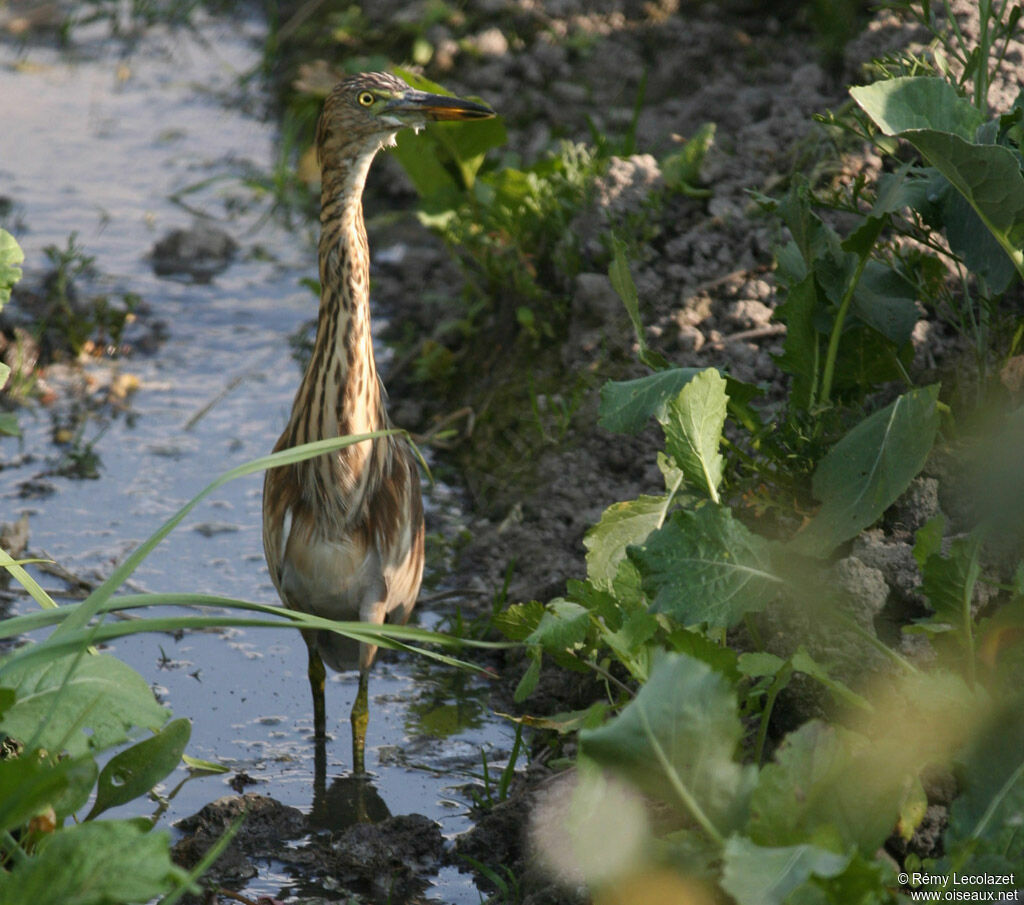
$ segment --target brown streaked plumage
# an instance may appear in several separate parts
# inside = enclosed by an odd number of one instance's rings
[[[423,512],[418,471],[409,446],[401,437],[389,436],[350,446],[333,453],[267,471],[264,484],[263,511],[264,551],[274,583],[286,607],[334,619],[405,623],[413,609],[421,582],[424,556]],[[377,431],[390,426],[376,369],[371,332],[369,301],[369,254],[362,212],[362,191],[373,156],[404,126],[417,128],[432,120],[480,119],[494,116],[490,109],[474,102],[416,91],[395,76],[371,72],[342,80],[326,99],[316,134],[322,173],[321,233],[318,252],[321,298],[314,349],[277,450],[324,438]],[[333,670],[358,665],[361,679],[352,711],[354,771],[362,774],[367,710],[367,680],[377,647],[349,642],[332,632],[304,632],[307,646],[316,738],[322,740],[326,733],[324,699],[325,661]]]

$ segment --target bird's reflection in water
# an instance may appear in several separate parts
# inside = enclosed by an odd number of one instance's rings
[[[358,823],[377,823],[391,816],[389,809],[366,772],[332,778],[328,787],[326,772],[326,750],[325,739],[315,740],[314,767],[314,790],[310,821],[314,827],[336,831],[343,830]]]

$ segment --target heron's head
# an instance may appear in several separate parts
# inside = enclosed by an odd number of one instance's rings
[[[338,83],[326,99],[319,129],[320,145],[353,146],[352,150],[359,153],[391,143],[396,132],[405,127],[417,129],[433,121],[475,120],[494,117],[494,111],[480,103],[455,97],[432,94],[412,88],[400,78],[385,72],[357,74]]]

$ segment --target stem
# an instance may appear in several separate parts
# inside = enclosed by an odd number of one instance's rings
[[[773,682],[767,693],[765,705],[762,715],[755,747],[754,760],[758,766],[762,766],[768,726],[775,702],[778,696],[788,683],[793,673],[792,666],[787,662],[783,668],[777,673]]]
[[[819,405],[826,408],[829,403],[841,334],[855,291],[869,259],[869,255],[864,255],[860,259],[842,298],[830,338],[826,359],[819,399]]]
[[[973,691],[976,681],[976,662],[973,632],[972,602],[975,588],[980,573],[979,556],[981,541],[981,536],[976,536],[972,545],[971,558],[964,586],[961,604],[961,614],[966,660],[968,685]]]
[[[980,31],[978,45],[979,60],[975,77],[975,89],[974,94],[975,106],[979,108],[987,120],[988,116],[987,100],[989,85],[989,68],[990,40],[989,29],[992,12],[991,5],[991,0],[979,0],[979,17]]]

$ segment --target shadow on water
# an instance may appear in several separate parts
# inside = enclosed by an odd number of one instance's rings
[[[72,574],[96,581],[218,473],[268,452],[287,415],[300,376],[286,341],[315,311],[316,302],[301,281],[316,273],[312,235],[265,216],[272,204],[236,174],[270,170],[277,157],[274,131],[258,114],[260,98],[238,99],[242,78],[260,65],[261,24],[198,17],[190,29],[149,28],[128,50],[94,26],[75,34],[71,51],[0,36],[0,97],[5,98],[0,143],[0,186],[12,202],[0,224],[14,231],[26,254],[26,281],[43,271],[46,246],[65,247],[72,232],[95,264],[101,290],[135,293],[164,330],[153,352],[84,366],[84,379],[106,385],[114,375],[133,378],[126,412],[87,427],[99,464],[97,481],[38,475],[59,454],[52,441],[61,404],[20,415],[23,440],[0,438],[0,509],[6,522],[28,512],[31,554],[53,559]],[[425,815],[448,840],[470,827],[471,788],[483,759],[498,765],[512,750],[511,730],[488,710],[486,681],[404,655],[381,656],[371,676],[366,780],[351,777],[348,713],[356,687],[355,674],[332,675],[327,682],[328,743],[314,747],[304,644],[296,632],[231,630],[217,632],[138,636],[119,640],[111,649],[149,680],[162,701],[194,724],[188,754],[222,764],[231,772],[188,781],[170,802],[163,820],[169,824],[242,787],[300,809],[321,829],[339,833],[395,815]],[[256,476],[226,485],[199,506],[135,573],[133,589],[161,592],[200,592],[277,603],[262,557],[260,480]],[[229,234],[238,247],[231,264],[204,282],[164,278],[155,273],[151,252],[164,236],[192,225],[194,210]],[[446,866],[434,877],[426,898],[453,903],[481,901],[473,882]],[[293,865],[284,871],[262,864],[246,895],[276,895],[306,884]],[[452,494],[439,487],[427,501],[435,519]],[[425,611],[416,616],[427,627],[437,626],[439,615]],[[181,770],[165,784],[173,790],[186,775]],[[53,576],[35,573],[45,586],[55,586]]]

